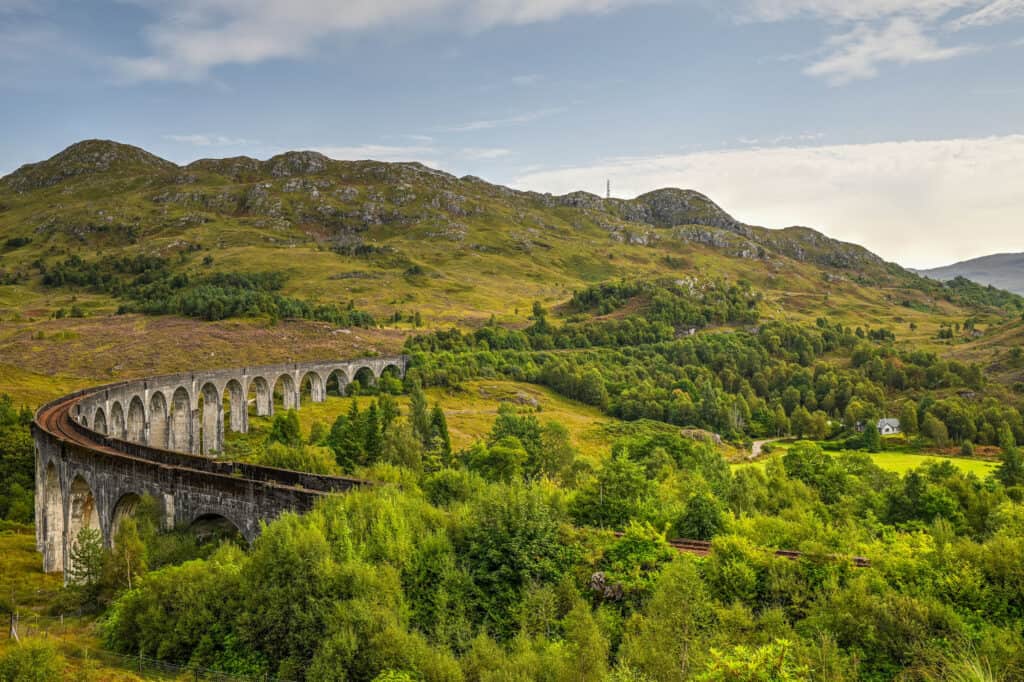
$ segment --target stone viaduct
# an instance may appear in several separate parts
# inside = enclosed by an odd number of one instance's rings
[[[250,542],[258,535],[261,521],[269,521],[287,510],[306,511],[324,494],[347,490],[364,482],[357,479],[316,475],[217,459],[224,444],[225,426],[238,433],[248,432],[250,411],[259,416],[271,416],[276,408],[299,408],[302,401],[323,402],[330,391],[342,395],[351,381],[376,382],[387,373],[402,378],[408,361],[401,356],[342,361],[312,362],[177,374],[122,382],[77,392],[44,405],[31,425],[36,448],[36,539],[46,572],[66,572],[70,567],[72,545],[82,527],[98,529],[106,545],[111,547],[119,521],[132,512],[143,495],[152,496],[161,507],[165,529],[187,526],[206,519],[227,520]]]

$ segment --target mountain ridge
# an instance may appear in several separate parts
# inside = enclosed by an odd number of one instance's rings
[[[1024,295],[1024,253],[998,253],[960,261],[949,265],[926,269],[913,269],[917,274],[942,281],[948,281],[960,276],[980,284],[1007,290],[1020,295]]]

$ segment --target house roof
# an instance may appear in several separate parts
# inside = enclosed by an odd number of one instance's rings
[[[879,430],[886,426],[889,426],[896,429],[900,428],[900,420],[897,418],[883,418],[878,420],[877,427]]]

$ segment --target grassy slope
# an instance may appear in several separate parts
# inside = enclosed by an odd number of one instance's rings
[[[382,319],[397,311],[420,312],[427,326],[476,325],[493,315],[503,324],[525,324],[533,300],[555,306],[589,283],[621,277],[720,277],[749,280],[766,298],[761,310],[766,317],[807,321],[827,314],[853,325],[890,326],[902,342],[942,350],[934,339],[940,324],[960,321],[977,312],[934,299],[914,286],[914,277],[854,246],[834,242],[804,227],[773,231],[739,225],[702,195],[665,190],[629,202],[585,196],[558,198],[515,192],[471,179],[459,179],[414,165],[332,161],[304,153],[283,155],[262,163],[251,160],[201,161],[181,169],[125,145],[93,141],[73,146],[58,156],[0,180],[0,272],[24,274],[19,284],[0,286],[0,357],[5,365],[0,390],[26,389],[31,400],[57,393],[34,375],[66,375],[60,386],[161,371],[342,353],[393,350],[410,330],[406,323],[382,332],[352,332],[361,339],[337,344],[324,326],[293,324],[289,335],[257,323],[208,324],[192,320],[111,318],[119,302],[91,292],[43,288],[33,262],[53,263],[75,253],[88,260],[145,253],[167,256],[182,272],[282,270],[290,274],[285,293],[318,301],[353,301]],[[57,309],[79,304],[90,317],[85,320],[48,320]],[[333,248],[354,243],[382,250],[361,256],[339,255]],[[1002,321],[993,311],[981,311],[982,327]],[[3,246],[13,237],[31,238],[27,245]],[[665,227],[678,221],[703,222],[695,226]],[[179,256],[190,243],[203,249]]]
[[[94,618],[66,615],[62,621],[51,611],[57,601],[62,582],[61,576],[44,574],[41,569],[40,555],[36,552],[34,536],[30,532],[20,533],[0,531],[0,599],[6,608],[12,603],[16,605],[20,620],[19,632],[23,639],[44,637],[55,644],[67,663],[65,670],[65,679],[74,679],[84,666],[83,658],[92,658],[88,671],[95,676],[87,678],[122,682],[142,679],[124,668],[121,662],[102,652]],[[19,644],[6,637],[0,638],[0,656]],[[148,675],[145,679],[169,679]]]

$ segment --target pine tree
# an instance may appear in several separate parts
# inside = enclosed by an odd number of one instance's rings
[[[430,426],[430,418],[426,396],[418,382],[413,384],[410,394],[410,420],[413,432],[424,446],[429,446],[431,433]]]
[[[430,415],[431,449],[437,452],[441,457],[443,462],[446,464],[450,462],[452,452],[450,436],[445,415],[439,404],[435,403]]]
[[[380,457],[382,450],[382,435],[379,414],[376,402],[370,404],[368,409],[364,416],[364,422],[363,426],[364,434],[364,450],[366,463],[372,463],[377,461]]]
[[[386,431],[393,421],[400,416],[400,411],[397,403],[391,395],[385,393],[381,395],[378,401],[380,414],[381,430]]]

